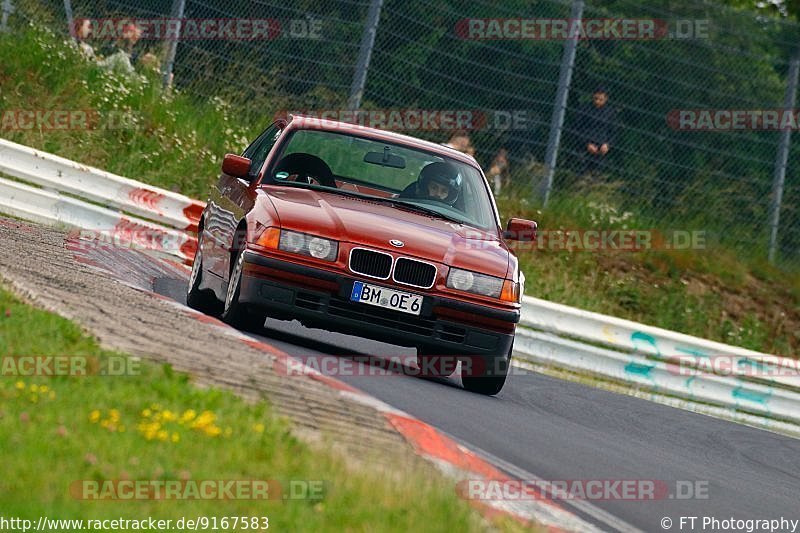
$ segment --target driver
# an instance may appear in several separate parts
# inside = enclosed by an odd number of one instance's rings
[[[439,201],[447,204],[453,206],[458,199],[462,186],[462,180],[457,170],[452,164],[444,162],[435,162],[429,164],[423,168],[418,179],[417,188],[418,197]]]

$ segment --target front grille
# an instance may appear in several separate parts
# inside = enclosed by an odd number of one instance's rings
[[[396,263],[394,273],[394,280],[399,283],[424,288],[428,288],[432,286],[435,280],[437,271],[434,265],[406,258],[399,258]]]
[[[370,250],[362,249],[353,249],[350,256],[350,269],[352,272],[380,279],[388,279],[390,274],[392,263],[392,256],[388,254]]]

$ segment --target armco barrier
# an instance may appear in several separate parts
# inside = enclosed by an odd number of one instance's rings
[[[134,245],[177,256],[185,262],[191,261],[195,253],[197,224],[205,204],[183,195],[126,178],[0,138],[0,172],[37,186],[0,178],[0,211],[11,215],[49,225],[62,225],[109,233],[114,240],[127,240]]]
[[[718,407],[748,416],[749,420],[778,421],[800,429],[800,379],[796,360],[774,356],[525,296],[515,347],[515,358],[610,378],[633,387]],[[154,232],[172,245],[162,250],[188,261],[193,257],[196,240],[185,232],[196,230],[203,203],[175,193],[157,188],[0,139],[0,172],[45,187],[37,188],[0,178],[0,212],[46,224],[61,224],[95,230]],[[712,365],[710,373],[703,364],[720,356],[729,361],[722,374]],[[116,209],[98,206],[60,193],[66,193]]]
[[[193,259],[196,248],[196,239],[187,232],[158,225],[145,220],[129,217],[117,212],[53,192],[33,187],[20,183],[0,178],[0,212],[24,219],[51,226],[60,225],[78,228],[87,228],[95,232],[107,232],[116,242],[125,241],[141,247],[176,256],[186,262]],[[146,243],[142,244],[142,237],[146,237]]]
[[[612,379],[638,389],[644,389],[695,402],[728,408],[733,413],[744,413],[768,420],[779,420],[800,426],[800,364],[794,359],[769,355],[605,315],[586,311],[530,297],[524,297],[520,325],[515,343],[515,358]],[[723,357],[727,363],[721,368],[709,363]]]
[[[0,172],[45,188],[70,194],[150,220],[164,226],[176,229],[196,232],[198,220],[204,207],[204,203],[174,192],[151,186],[51,154],[5,140],[0,139]]]

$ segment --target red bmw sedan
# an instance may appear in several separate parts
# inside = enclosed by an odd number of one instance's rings
[[[261,329],[268,316],[286,320],[297,319],[307,326],[353,334],[418,349],[418,363],[449,375],[456,367],[442,361],[461,361],[463,387],[480,394],[497,394],[503,387],[509,367],[524,280],[507,240],[535,240],[536,222],[511,218],[504,231],[484,173],[473,158],[447,147],[392,132],[308,117],[293,116],[270,125],[241,155],[226,154],[218,183],[212,189],[199,224],[198,246],[187,295],[189,306],[220,317],[239,329]]]

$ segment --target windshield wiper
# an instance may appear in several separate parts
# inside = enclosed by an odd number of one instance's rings
[[[433,216],[439,218],[458,223],[463,225],[464,221],[458,219],[444,214],[436,210],[405,201],[392,198],[380,198],[380,200],[389,202],[395,206],[403,208],[406,208]]]

